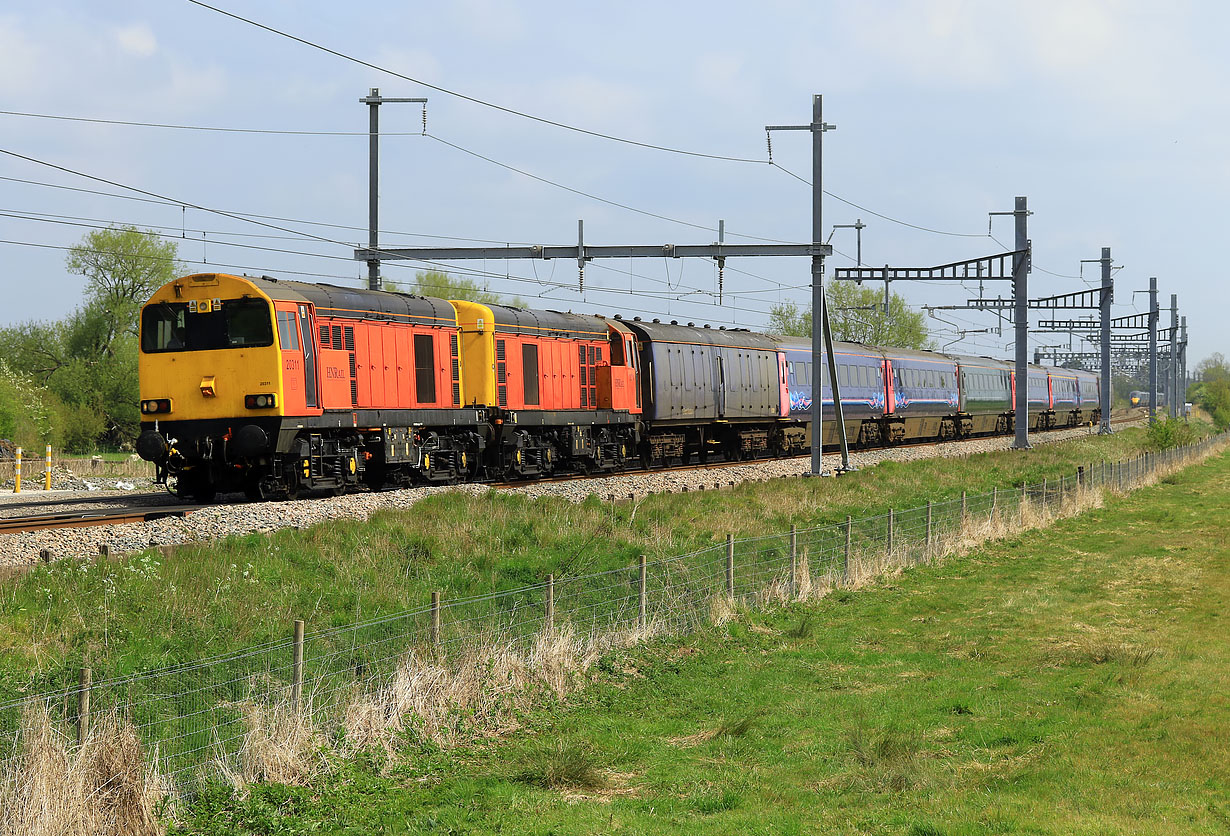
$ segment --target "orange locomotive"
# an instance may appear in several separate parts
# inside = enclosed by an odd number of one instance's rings
[[[560,466],[582,469],[616,467],[636,451],[640,407],[632,335],[624,326],[603,319],[312,284],[217,274],[199,274],[175,280],[157,291],[142,310],[139,366],[143,428],[137,447],[140,456],[157,464],[160,481],[173,480],[176,492],[208,502],[219,491],[243,490],[251,498],[294,497],[307,488],[336,490],[548,472]]]

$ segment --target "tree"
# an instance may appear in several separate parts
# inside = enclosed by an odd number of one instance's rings
[[[386,282],[386,287],[393,291],[410,293],[416,295],[475,302],[486,305],[510,305],[516,307],[526,307],[525,302],[516,296],[511,300],[506,300],[498,294],[489,290],[486,284],[480,287],[473,279],[450,276],[446,271],[417,271],[414,283],[408,287],[395,282]]]
[[[923,314],[912,309],[899,294],[890,294],[888,310],[884,311],[882,294],[873,288],[863,288],[851,282],[831,282],[826,288],[833,338],[837,340],[900,348],[925,349],[932,347]],[[801,309],[793,300],[771,306],[767,328],[772,333],[795,336],[811,336],[811,308]]]
[[[85,297],[88,303],[97,305],[110,316],[101,320],[110,332],[104,335],[108,340],[125,332],[137,334],[137,318],[140,308],[156,290],[187,271],[177,258],[177,244],[173,241],[162,241],[155,233],[141,230],[131,226],[119,226],[87,233],[79,244],[70,249],[65,263],[69,271],[86,277]]]
[[[101,443],[118,445],[133,441],[139,428],[137,360],[138,315],[142,305],[156,289],[186,271],[177,259],[177,244],[160,241],[154,234],[131,227],[115,227],[88,233],[66,258],[67,269],[88,278],[82,304],[62,322],[28,322],[0,330],[0,356],[7,358],[14,371],[49,390],[59,402],[57,435],[75,450],[90,449]]]
[[[1230,366],[1221,353],[1214,353],[1196,365],[1195,370],[1201,377],[1201,382],[1192,386],[1189,396],[1193,402],[1197,403],[1210,414],[1219,430],[1230,428]]]

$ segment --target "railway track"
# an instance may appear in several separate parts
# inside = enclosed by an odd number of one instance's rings
[[[146,522],[167,517],[182,517],[202,507],[198,504],[187,505],[166,505],[142,508],[124,507],[109,509],[97,509],[51,514],[11,517],[0,519],[0,535],[44,530]]]
[[[146,501],[159,494],[139,494],[113,497],[72,497],[49,502],[33,499],[21,502],[21,507],[54,508],[57,512],[23,516],[0,517],[0,535],[44,530],[138,523],[170,517],[182,517],[202,508],[219,506],[194,504],[135,505],[131,503]],[[629,477],[657,473],[673,473],[721,470],[771,461],[789,461],[809,458],[810,453],[776,459],[752,459],[701,463],[643,470],[630,470],[582,474],[572,474],[509,482],[490,483],[491,487],[505,489],[582,480],[589,478]],[[929,440],[882,449],[910,449],[923,448],[951,442]],[[112,503],[117,506],[112,508],[89,507],[76,511],[57,509],[77,504],[94,506]],[[1140,418],[1127,417],[1112,420],[1113,424],[1136,423]],[[828,450],[825,457],[831,459],[835,451]]]

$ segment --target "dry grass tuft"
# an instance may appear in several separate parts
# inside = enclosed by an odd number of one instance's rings
[[[287,698],[267,705],[246,702],[240,706],[246,729],[240,748],[237,769],[223,768],[224,776],[240,791],[251,782],[271,782],[292,785],[303,785],[322,771],[327,765],[325,754],[326,740],[313,721],[313,712],[309,699],[296,706]]]
[[[735,619],[738,613],[735,602],[724,594],[711,596],[709,603],[709,622],[716,627],[720,627]]]
[[[22,717],[18,751],[14,758],[0,766],[0,836],[139,836],[162,833],[156,811],[169,791],[166,783],[157,775],[131,723],[112,715],[98,715],[83,745],[76,748],[43,706],[29,711]]]
[[[358,747],[381,746],[392,754],[396,737],[410,735],[442,745],[452,745],[477,736],[496,734],[516,725],[517,715],[543,700],[562,700],[585,684],[584,674],[606,652],[634,645],[667,630],[660,622],[652,621],[646,624],[594,632],[584,637],[568,624],[539,632],[526,648],[520,648],[515,642],[486,634],[433,653],[415,649],[406,654],[389,684],[356,696],[347,707],[343,724],[347,741]]]

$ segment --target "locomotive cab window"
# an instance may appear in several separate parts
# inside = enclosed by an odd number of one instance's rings
[[[282,350],[293,351],[299,351],[298,330],[296,326],[296,314],[292,312],[276,311],[278,326],[279,342]]]
[[[261,299],[244,298],[221,301],[220,310],[211,305],[205,312],[196,312],[183,303],[161,303],[148,305],[141,313],[141,350],[146,353],[180,351],[217,350],[235,348],[271,346],[274,342],[272,321],[268,303]]]

